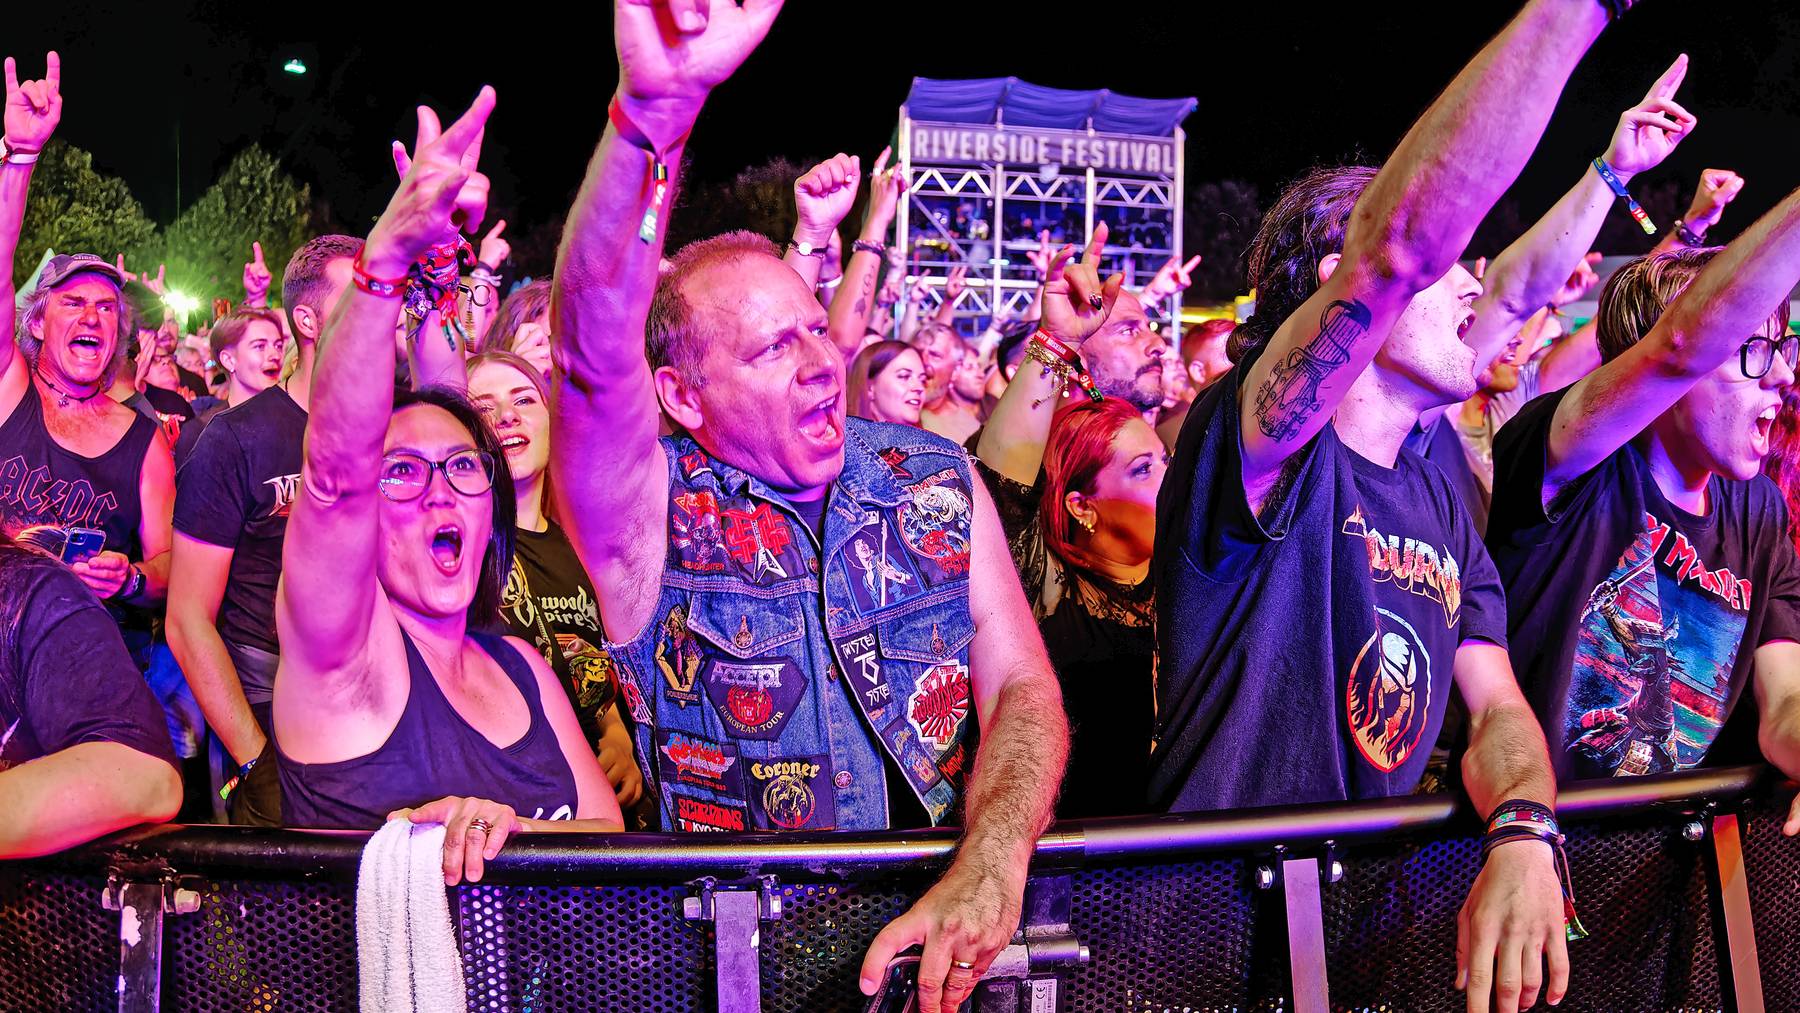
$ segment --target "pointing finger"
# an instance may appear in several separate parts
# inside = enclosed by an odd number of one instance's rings
[[[253,262],[260,267],[264,264],[264,255],[259,241],[253,241]]]
[[[60,55],[55,51],[49,51],[46,56],[46,75],[45,80],[49,86],[50,93],[53,97],[59,94],[60,84]]]
[[[402,141],[394,140],[391,146],[391,153],[396,170],[400,178],[404,178],[410,169],[411,160]]]
[[[1106,223],[1102,222],[1097,224],[1083,255],[1081,262],[1085,265],[1093,266],[1097,264],[1103,252],[1108,230]]]
[[[4,74],[6,90],[9,96],[18,91],[20,87],[14,58],[9,56],[4,59]]]
[[[488,234],[487,238],[492,239],[499,238],[506,227],[507,223],[505,219],[498,219],[495,224]]]
[[[1679,55],[1647,93],[1647,98],[1665,98],[1672,97],[1683,83],[1689,62],[1688,55],[1684,53]]]
[[[884,147],[882,151],[878,156],[873,168],[872,176],[878,176],[886,170],[888,161],[891,155],[891,145]]]
[[[438,115],[429,106],[421,105],[416,108],[417,124],[413,152],[422,155],[426,146],[436,141],[443,131]]]
[[[496,91],[490,86],[484,85],[469,108],[444,133],[442,141],[448,151],[459,156],[472,147],[479,154],[479,143],[486,123],[496,104]]]

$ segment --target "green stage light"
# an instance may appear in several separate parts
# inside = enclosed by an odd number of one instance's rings
[[[297,58],[292,58],[285,63],[283,68],[287,73],[298,75],[303,75],[307,73],[307,68],[303,61]]]

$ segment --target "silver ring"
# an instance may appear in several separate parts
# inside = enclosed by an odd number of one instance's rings
[[[490,835],[494,825],[488,820],[478,817],[470,821],[469,828],[470,831],[480,830],[485,836]]]

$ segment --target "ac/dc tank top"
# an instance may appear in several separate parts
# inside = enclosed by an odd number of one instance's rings
[[[115,445],[97,457],[82,456],[57,444],[46,427],[41,400],[34,385],[26,390],[14,411],[0,426],[0,525],[9,535],[35,525],[94,528],[105,531],[107,550],[121,552],[136,562],[142,559],[139,531],[142,509],[139,487],[145,456],[157,431],[156,424],[139,415]]]
[[[476,797],[508,804],[523,818],[574,819],[577,800],[575,778],[544,712],[535,675],[521,655],[499,636],[471,631],[470,635],[494,659],[523,695],[531,716],[527,732],[510,746],[498,747],[460,717],[443,693],[410,637],[403,632],[409,675],[409,695],[403,712],[388,739],[372,753],[343,761],[309,764],[292,761],[277,746],[284,826],[375,830],[396,809],[415,807],[450,795]]]

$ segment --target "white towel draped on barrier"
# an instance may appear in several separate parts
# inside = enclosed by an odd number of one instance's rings
[[[372,836],[364,849],[358,875],[356,903],[356,925],[360,1004],[363,1013],[448,1013],[467,1010],[462,964],[450,920],[442,867],[442,851],[446,828],[440,824],[414,825],[402,819],[390,821]]]

